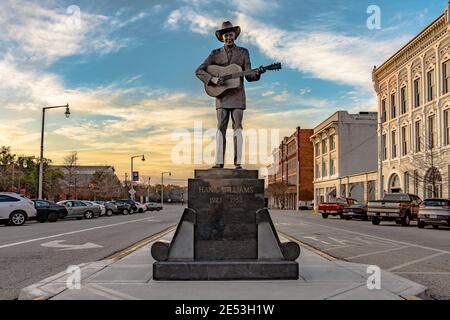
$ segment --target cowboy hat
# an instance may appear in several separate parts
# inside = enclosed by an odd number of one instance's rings
[[[222,38],[222,35],[226,33],[231,31],[235,32],[236,36],[235,38],[237,39],[241,32],[241,28],[238,26],[233,26],[231,22],[230,21],[226,21],[222,23],[222,29],[216,31],[216,36],[219,41],[224,42]]]

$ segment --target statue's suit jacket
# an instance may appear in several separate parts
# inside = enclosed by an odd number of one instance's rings
[[[213,50],[206,60],[200,65],[196,71],[196,76],[206,84],[209,84],[212,78],[210,74],[206,72],[207,67],[211,65],[226,66],[233,64],[239,65],[244,71],[252,69],[248,50],[242,47],[234,46],[231,50],[230,60],[229,60],[225,47]],[[216,98],[216,109],[246,109],[246,98],[244,84],[244,82],[241,78],[241,83],[240,87],[234,89],[230,89],[226,91],[220,96]],[[246,76],[247,81],[258,81],[261,76],[254,75]]]

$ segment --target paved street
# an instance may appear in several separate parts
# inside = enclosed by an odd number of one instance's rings
[[[379,226],[374,226],[370,223],[357,220],[346,221],[335,218],[322,219],[320,215],[307,211],[289,211],[271,210],[272,217],[276,225],[277,230],[332,256],[346,261],[376,265],[386,270],[426,286],[430,289],[431,297],[438,299],[450,299],[450,228],[443,227],[439,230],[429,229],[418,229],[415,223],[409,227],[401,227],[394,223],[384,222]]]
[[[0,299],[17,299],[20,289],[57,273],[64,271],[69,266],[103,259],[140,241],[164,230],[177,223],[183,211],[182,206],[166,206],[163,211],[123,216],[103,217],[93,220],[71,220],[40,224],[34,222],[28,223],[21,227],[8,227],[0,226]]]
[[[29,223],[22,227],[0,227],[0,299],[17,299],[20,289],[65,270],[69,266],[103,259],[176,224],[181,216],[183,208],[179,206],[168,206],[164,211],[124,216],[105,217],[94,220],[74,220],[62,221],[52,224]],[[351,262],[375,265],[428,287],[433,298],[440,299],[450,299],[450,228],[420,230],[415,226],[401,227],[392,223],[384,223],[379,226],[374,226],[370,223],[357,220],[348,221],[332,218],[325,220],[320,216],[308,211],[286,211],[272,210],[271,215],[280,234],[294,238],[336,258]]]

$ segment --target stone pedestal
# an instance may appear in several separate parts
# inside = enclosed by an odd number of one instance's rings
[[[152,247],[152,255],[157,261],[153,267],[153,280],[258,280],[281,279],[298,279],[298,265],[296,261],[301,251],[296,243],[280,243],[269,213],[264,206],[264,180],[258,179],[258,171],[221,169],[195,170],[195,178],[188,181],[188,207],[184,212],[171,243],[156,242]]]

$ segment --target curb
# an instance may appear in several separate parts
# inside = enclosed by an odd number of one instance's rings
[[[35,283],[20,290],[18,300],[48,300],[57,295],[69,289],[67,284],[70,274],[64,271]],[[114,263],[157,239],[162,237],[169,233],[174,231],[176,226],[171,226],[151,236],[136,243],[129,247],[117,252],[110,256],[98,261],[85,263],[79,265],[81,278],[80,283],[84,280],[101,271]]]
[[[405,300],[432,300],[429,294],[428,288],[422,285],[400,276],[390,272],[382,270],[383,273],[388,274],[392,277],[399,279],[403,282],[411,283],[412,287],[400,292],[394,294]],[[326,253],[321,251],[316,248],[282,232],[278,231],[278,233],[287,239],[294,242],[298,243],[302,247],[332,262],[340,262],[357,266],[365,266],[365,264],[361,264],[347,261],[342,259],[338,259]]]

